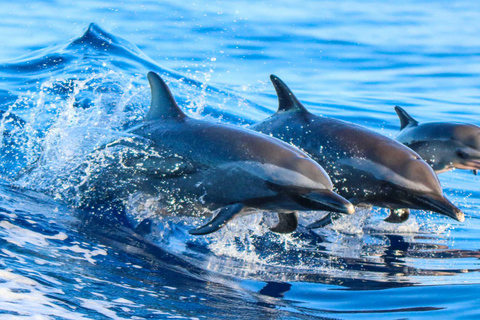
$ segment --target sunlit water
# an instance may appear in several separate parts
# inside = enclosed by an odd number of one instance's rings
[[[466,222],[460,223],[416,210],[405,224],[394,225],[383,222],[387,214],[381,210],[359,209],[354,215],[337,221],[333,226],[311,233],[302,226],[292,235],[278,235],[267,231],[275,217],[260,214],[239,218],[217,233],[204,237],[189,236],[188,230],[201,223],[203,218],[156,214],[156,201],[141,195],[129,199],[129,220],[134,224],[147,217],[155,220],[151,233],[139,234],[124,226],[84,218],[90,214],[73,209],[78,197],[76,170],[98,146],[124,135],[123,131],[141,120],[148,109],[150,95],[145,74],[152,69],[164,76],[183,109],[191,116],[240,125],[248,125],[273,113],[278,102],[268,78],[271,72],[281,77],[313,113],[351,121],[393,137],[400,126],[392,107],[401,104],[420,121],[439,120],[478,122],[480,32],[479,7],[468,2],[415,2],[399,4],[376,2],[283,2],[267,3],[149,2],[125,4],[90,1],[76,2],[2,3],[0,109],[7,112],[0,125],[2,140],[0,198],[0,313],[2,318],[77,319],[236,318],[351,318],[355,317],[430,318],[478,315],[480,236],[478,177],[468,172],[455,171],[439,176],[446,194],[466,213]],[[303,226],[320,216],[311,214],[300,217]]]

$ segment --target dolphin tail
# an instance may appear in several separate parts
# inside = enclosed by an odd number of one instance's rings
[[[199,228],[193,230],[189,230],[189,233],[193,235],[204,235],[212,233],[218,230],[223,227],[231,220],[244,208],[244,204],[238,203],[236,204],[228,205],[220,209],[214,218],[209,222],[203,226]]]
[[[391,223],[402,223],[408,220],[410,212],[409,209],[391,209],[390,212],[390,214],[384,221]]]
[[[296,212],[291,212],[289,213],[278,213],[278,220],[279,218],[278,224],[273,227],[269,229],[272,231],[278,233],[290,233],[294,231],[295,231],[298,226],[298,218]]]
[[[477,175],[478,174],[478,170],[476,169],[475,169],[471,171],[474,173],[472,174]]]
[[[340,218],[340,215],[336,213],[330,212],[329,213],[319,220],[313,223],[308,225],[306,228],[309,229],[315,229],[324,227],[333,223],[333,221],[334,221]]]

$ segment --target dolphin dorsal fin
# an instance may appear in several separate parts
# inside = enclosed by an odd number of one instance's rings
[[[186,116],[176,103],[174,98],[171,92],[166,84],[163,80],[157,73],[150,71],[147,76],[150,84],[152,98],[151,99],[151,106],[146,116],[145,120],[147,121],[163,119],[172,119],[176,118],[181,119],[185,118]]]
[[[401,123],[401,127],[400,130],[402,130],[406,127],[412,126],[416,126],[418,125],[418,121],[417,121],[408,114],[405,110],[398,106],[395,106],[395,110],[399,118]]]
[[[279,107],[277,112],[285,112],[289,111],[298,112],[308,113],[308,111],[300,102],[289,88],[281,79],[274,75],[271,75],[270,78],[273,84],[277,94],[279,103]]]

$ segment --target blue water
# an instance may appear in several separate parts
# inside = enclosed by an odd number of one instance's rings
[[[440,175],[444,191],[466,214],[466,222],[460,223],[416,210],[404,225],[384,224],[385,211],[362,209],[327,228],[310,233],[302,227],[292,235],[277,235],[267,231],[274,217],[257,215],[239,218],[219,232],[207,237],[190,237],[186,231],[202,222],[200,218],[155,215],[155,200],[140,196],[130,199],[129,219],[134,222],[154,214],[155,224],[151,233],[140,235],[123,226],[84,218],[88,213],[73,209],[77,199],[75,168],[83,164],[91,151],[141,120],[148,109],[150,95],[145,74],[152,69],[165,77],[178,101],[190,115],[244,126],[272,114],[276,107],[276,96],[267,76],[273,73],[282,78],[313,113],[351,121],[393,137],[400,126],[392,106],[401,105],[420,121],[438,120],[478,122],[480,61],[480,7],[469,1],[416,1],[397,3],[355,1],[267,2],[150,1],[121,3],[117,1],[20,1],[1,4],[0,109],[7,112],[1,124],[0,187],[0,307],[1,319],[102,319],[224,318],[228,319],[395,318],[479,317],[480,265],[479,177],[459,170]],[[313,215],[300,221],[303,226],[316,219]]]

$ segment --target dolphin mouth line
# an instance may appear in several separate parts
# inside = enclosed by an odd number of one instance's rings
[[[289,195],[295,202],[310,211],[332,211],[347,214],[351,214],[355,212],[355,206],[347,200],[333,191],[326,189],[314,189],[302,187],[297,187],[293,188],[272,183],[268,183],[269,188],[277,192]]]
[[[438,199],[415,196],[415,200],[426,205],[428,207],[421,210],[433,211],[440,214],[445,215],[457,221],[462,222],[465,220],[464,213],[449,201],[445,198]]]
[[[457,164],[453,166],[458,169],[475,170],[480,170],[480,159],[475,159],[477,160],[472,160],[466,161],[463,163]]]
[[[292,194],[295,201],[301,205],[311,210],[322,211],[332,211],[345,214],[351,214],[355,212],[355,208],[349,201],[337,194],[332,191],[323,190],[321,191],[313,191],[309,193],[296,193]]]

